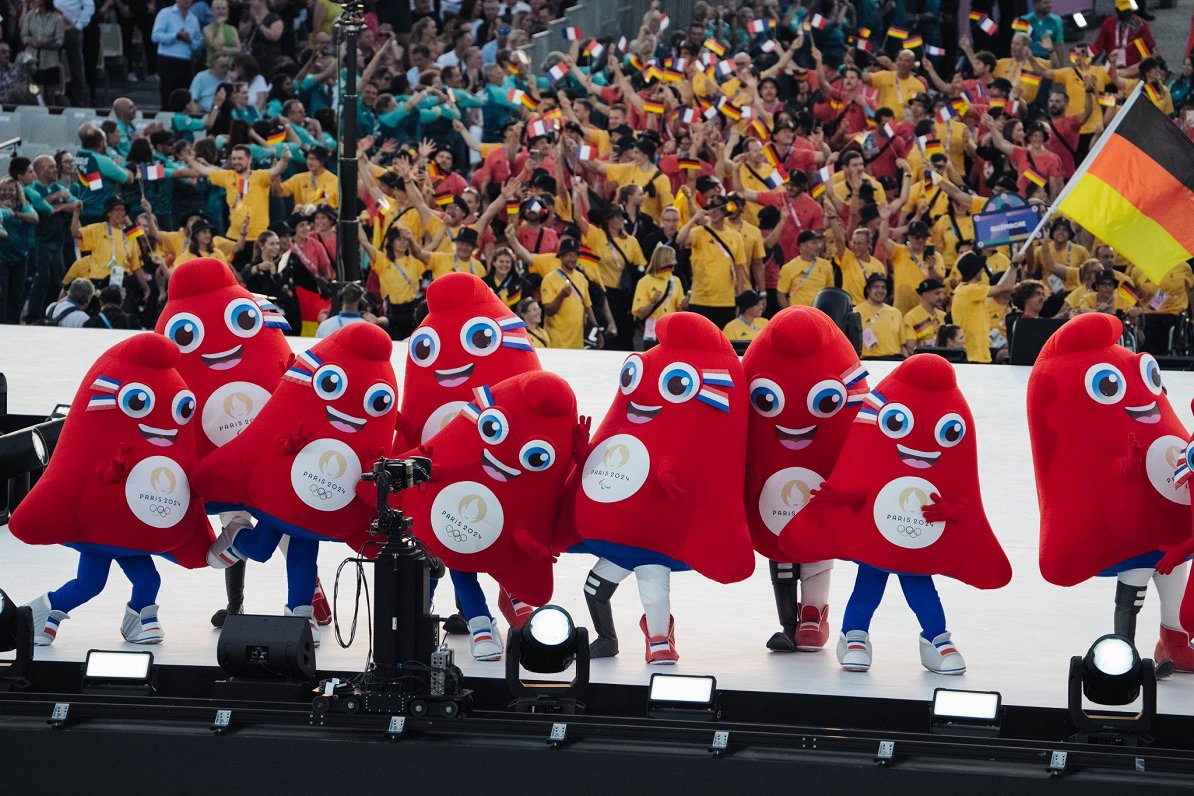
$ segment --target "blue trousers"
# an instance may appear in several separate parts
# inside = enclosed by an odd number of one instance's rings
[[[485,596],[480,585],[477,573],[461,572],[453,570],[448,570],[461,612],[467,621],[479,616],[492,617]],[[438,580],[431,580],[431,595],[434,596]]]
[[[313,535],[301,535],[283,530],[279,523],[266,515],[257,515],[257,526],[242,531],[236,536],[235,549],[255,561],[264,562],[268,561],[278,546],[284,534],[290,537],[286,558],[288,585],[287,608],[292,610],[297,607],[311,605],[316,586],[319,538]],[[287,531],[294,530],[287,526]]]
[[[894,573],[859,563],[854,589],[848,602],[842,620],[842,633],[854,630],[868,631],[871,620],[882,599],[889,575],[897,574],[907,603],[919,620],[925,640],[931,640],[946,630],[945,615],[931,576]]]
[[[138,613],[146,607],[156,603],[161,580],[149,553],[131,553],[127,555],[117,555],[108,550],[82,549],[80,557],[76,578],[49,594],[51,608],[68,613],[99,595],[106,584],[112,562],[116,562],[131,582],[133,587],[128,606]]]

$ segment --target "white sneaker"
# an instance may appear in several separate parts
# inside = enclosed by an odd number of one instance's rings
[[[154,603],[137,612],[127,605],[121,628],[122,635],[128,643],[139,644],[159,644],[164,638],[164,632],[161,627],[158,617],[159,606]]]
[[[852,630],[840,635],[837,647],[837,657],[842,667],[848,671],[867,672],[871,666],[873,649],[867,631]]]
[[[225,569],[247,558],[237,550],[234,545],[236,538],[241,531],[251,527],[239,513],[222,530],[207,552],[206,558],[209,565],[216,569]]]
[[[30,603],[27,607],[31,608],[33,616],[34,642],[35,646],[48,646],[52,644],[56,637],[61,621],[70,617],[67,613],[57,610],[53,610],[47,593],[40,596]]]
[[[468,623],[471,636],[470,641],[471,651],[474,658],[481,661],[496,661],[501,659],[503,650],[501,639],[494,622],[491,618],[484,616],[471,618]]]
[[[286,608],[284,611],[284,616],[301,616],[306,618],[311,631],[313,646],[317,648],[320,646],[320,632],[314,616],[313,606],[309,605],[305,606],[299,606],[293,609]]]
[[[951,640],[951,634],[947,631],[937,636],[930,642],[922,636],[918,636],[921,661],[925,668],[934,673],[949,675],[960,675],[965,673],[966,667],[964,660]]]

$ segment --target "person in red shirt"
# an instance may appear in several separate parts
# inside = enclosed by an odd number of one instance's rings
[[[1049,202],[1059,193],[1064,183],[1061,159],[1048,148],[1049,132],[1043,125],[1033,124],[1026,132],[1026,146],[1018,146],[1007,140],[1001,132],[996,121],[989,115],[985,115],[982,122],[991,133],[991,143],[1013,162],[1017,169],[1019,193],[1029,199],[1041,192]],[[1038,186],[1029,176],[1029,171],[1045,179],[1045,186]],[[1016,120],[1009,132],[1015,137],[1014,127],[1023,124]]]
[[[869,115],[873,115],[874,110],[864,93],[860,70],[852,66],[848,66],[843,69],[842,78],[830,85],[827,101],[815,105],[815,116],[830,129],[835,129],[836,134],[843,142],[856,133],[868,129],[867,119]]]
[[[1115,0],[1116,14],[1104,20],[1097,37],[1091,47],[1092,56],[1106,55],[1110,67],[1122,67],[1131,66],[1139,62],[1145,55],[1135,43],[1139,39],[1145,47],[1147,53],[1154,53],[1157,45],[1146,21],[1134,12],[1135,3],[1130,0]]]
[[[1047,122],[1051,134],[1048,141],[1048,148],[1061,159],[1063,179],[1067,180],[1075,173],[1081,127],[1094,111],[1093,88],[1089,83],[1086,87],[1084,113],[1065,116],[1068,100],[1068,96],[1064,86],[1055,84],[1051,90],[1048,102],[1048,115]]]
[[[782,227],[778,242],[783,252],[785,263],[799,255],[798,235],[805,230],[823,231],[825,227],[824,215],[821,205],[809,196],[806,190],[809,178],[804,172],[796,171],[791,173],[785,187],[767,191],[742,190],[739,178],[735,173],[735,190],[747,200],[763,206],[776,207],[780,210]],[[778,269],[769,264],[765,271],[765,284],[772,289],[778,282]]]
[[[455,196],[460,196],[469,185],[458,172],[453,171],[454,161],[454,155],[452,149],[444,148],[436,151],[433,157],[438,177],[432,181],[433,193],[438,195],[446,193]]]
[[[523,123],[518,121],[509,121],[502,127],[503,144],[489,152],[484,159],[482,166],[473,173],[472,182],[474,187],[483,194],[490,183],[495,182],[500,185],[504,184],[510,179],[513,170],[512,165],[522,151],[521,142]]]
[[[876,127],[872,132],[872,137],[863,143],[862,150],[870,174],[886,184],[895,184],[898,176],[897,161],[906,156],[910,147],[908,141],[897,133],[894,137],[889,138],[885,132],[886,126],[894,128],[894,113],[891,109],[881,108],[875,114]]]
[[[807,118],[802,126],[807,137],[797,134],[797,130],[793,125],[785,123],[777,123],[772,133],[772,146],[781,167],[788,172],[802,171],[806,172],[814,170],[824,163],[825,155],[823,151],[824,144],[822,134],[818,131],[814,134],[809,132],[812,126],[812,118]]]

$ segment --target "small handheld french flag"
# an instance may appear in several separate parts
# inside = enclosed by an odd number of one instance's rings
[[[594,147],[587,145],[579,145],[576,151],[577,159],[581,161],[590,161],[595,159],[596,155]]]
[[[582,33],[581,28],[573,26],[574,27],[567,27],[563,28],[563,35],[566,40],[571,41],[579,41],[582,37]]]
[[[140,166],[140,171],[142,179],[148,181],[156,181],[165,177],[165,167],[160,164],[144,165]]]
[[[552,82],[558,82],[564,78],[569,72],[569,67],[561,61],[549,69],[548,72]]]

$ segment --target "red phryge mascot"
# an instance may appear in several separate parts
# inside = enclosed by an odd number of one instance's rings
[[[214,258],[201,258],[184,263],[171,273],[167,301],[154,330],[172,340],[182,353],[177,368],[198,400],[197,450],[200,459],[235,438],[254,419],[280,381],[293,355],[282,333],[290,328],[276,306],[239,285],[228,265]],[[243,562],[224,570],[229,607],[219,610],[211,621],[219,628],[228,612],[243,613],[245,566]],[[221,515],[222,527],[251,525],[248,513],[236,511]]]
[[[979,489],[974,421],[949,363],[939,356],[923,354],[906,359],[868,395],[857,416],[834,470],[813,501],[788,524],[780,536],[781,547],[798,561],[835,557],[858,562],[857,581],[845,611],[837,651],[842,668],[852,671],[868,671],[872,657],[868,626],[880,602],[890,574],[896,573],[907,601],[922,627],[919,643],[921,662],[930,672],[962,675],[966,666],[952,641],[932,575],[946,575],[983,589],[1000,588],[1009,582],[1012,569],[985,516]]]
[[[371,324],[349,324],[298,355],[256,420],[240,435],[205,458],[195,471],[196,490],[219,509],[242,508],[258,520],[255,528],[226,528],[207,554],[209,564],[223,569],[247,558],[266,562],[284,535],[290,537],[287,559],[288,584],[287,615],[307,616],[316,634],[312,611],[319,541],[340,540],[358,550],[368,538],[368,527],[374,508],[356,496],[361,472],[386,451],[392,443],[396,397],[395,376],[389,358],[393,347],[387,334]]]
[[[591,645],[591,655],[602,658],[617,654],[618,644],[609,600],[619,583],[634,571],[645,613],[639,624],[646,637],[646,662],[667,665],[677,660],[669,598],[670,572],[692,569],[725,584],[749,577],[754,566],[743,502],[747,410],[742,367],[723,333],[703,317],[689,312],[665,316],[657,325],[659,345],[644,353],[629,355],[620,372],[618,394],[596,434],[586,462],[570,478],[570,500],[556,548],[587,552],[601,557],[587,578],[585,593],[598,637]]]
[[[748,425],[745,505],[754,548],[768,559],[781,629],[766,644],[775,652],[814,651],[823,647],[829,638],[827,603],[833,559],[795,563],[779,546],[778,536],[790,519],[803,509],[831,471],[867,391],[866,372],[852,346],[830,318],[817,309],[793,306],[778,313],[747,350],[742,362],[751,406]],[[801,600],[797,601],[796,580],[800,581]]]
[[[588,430],[578,422],[575,397],[567,382],[555,374],[534,370],[506,380],[492,387],[477,387],[472,402],[426,445],[403,455],[425,455],[433,458],[432,479],[427,488],[405,491],[401,496],[402,509],[414,520],[413,530],[450,570],[456,584],[484,571],[494,577],[506,591],[535,606],[549,602],[553,589],[553,554],[550,548],[557,513],[576,450],[583,455]],[[485,604],[474,605],[475,593],[466,586],[456,588],[463,612],[468,617],[489,617]],[[474,651],[487,660],[501,656],[500,644],[492,649],[474,636]]]
[[[157,594],[161,582],[150,555],[162,555],[190,569],[205,566],[205,552],[213,536],[199,499],[192,492],[190,479],[195,463],[195,430],[196,398],[175,368],[179,357],[177,348],[161,336],[147,333],[129,338],[106,351],[89,370],[73,401],[48,469],[9,520],[13,536],[29,544],[64,544],[80,553],[77,579],[33,601],[35,644],[50,645],[70,611],[101,593],[114,560],[134,585],[120,630],[127,641],[140,644],[160,643],[164,636],[158,618]]]
[[[526,372],[541,370],[539,360],[525,331],[526,324],[509,310],[482,280],[470,274],[456,273],[435,279],[426,292],[428,314],[409,339],[396,451],[404,451],[425,443],[442,430],[474,397],[474,390]],[[450,618],[445,628],[450,632],[470,632],[474,656],[489,661],[501,656],[501,644],[477,577],[472,573],[452,573],[458,603],[471,606],[480,613]],[[498,605],[512,626],[521,626],[532,610],[516,593],[512,598],[504,590]]]
[[[1158,364],[1150,354],[1135,354],[1118,345],[1123,326],[1116,317],[1092,313],[1070,320],[1047,341],[1031,372],[1027,393],[1027,410],[1040,509],[1040,570],[1047,581],[1067,587],[1097,575],[1117,576],[1113,632],[1134,640],[1136,619],[1150,578],[1155,580],[1160,597],[1162,624],[1154,657],[1158,664],[1171,659],[1178,668],[1194,670],[1194,653],[1178,616],[1186,569],[1183,557],[1173,559],[1174,571],[1166,576],[1156,571],[1163,546],[1178,544],[1190,535],[1190,489],[1174,480],[1188,436],[1167,400]],[[1077,477],[1075,468],[1098,467],[1097,477]]]

